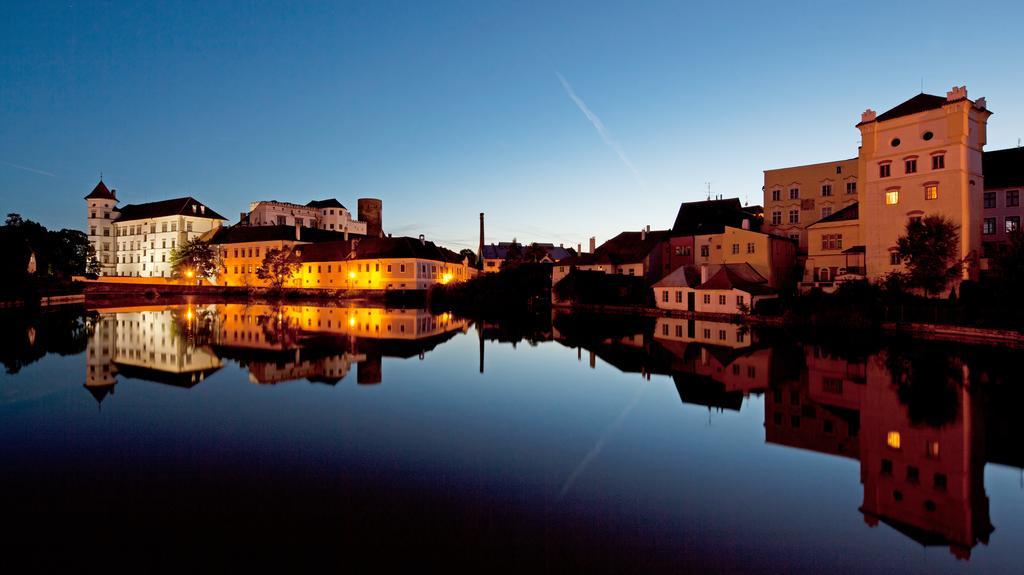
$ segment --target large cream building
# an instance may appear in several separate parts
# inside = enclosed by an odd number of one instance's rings
[[[184,243],[220,227],[225,218],[192,197],[186,197],[141,204],[131,204],[118,208],[116,190],[111,190],[101,181],[85,199],[87,206],[87,233],[101,267],[101,275],[131,277],[171,277],[170,255],[172,250]]]
[[[976,279],[981,266],[983,227],[983,196],[986,189],[982,162],[989,112],[984,98],[969,100],[966,87],[955,87],[943,97],[922,93],[879,115],[871,109],[864,112],[858,125],[862,142],[856,159],[765,171],[765,224],[769,231],[799,239],[805,265],[803,287],[833,288],[837,280],[865,278],[877,281],[892,272],[906,269],[895,254],[899,237],[905,233],[908,221],[930,215],[943,215],[960,227],[960,245],[957,257],[964,262],[960,279]]]

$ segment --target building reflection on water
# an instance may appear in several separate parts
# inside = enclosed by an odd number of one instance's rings
[[[765,439],[769,443],[859,460],[863,497],[860,510],[867,525],[886,524],[923,545],[946,546],[956,558],[968,559],[975,544],[986,543],[994,528],[989,519],[989,503],[984,484],[984,467],[987,461],[1024,468],[1024,456],[1018,442],[1020,427],[1007,406],[1021,404],[1019,386],[1004,385],[1013,376],[998,371],[1008,364],[977,353],[969,354],[954,346],[924,342],[895,342],[885,348],[858,353],[835,353],[819,345],[763,341],[743,325],[670,318],[644,319],[605,333],[577,317],[555,315],[555,339],[588,355],[591,368],[598,358],[624,372],[672,377],[682,402],[719,410],[741,410],[745,396],[763,393]]]
[[[303,379],[313,383],[337,384],[355,367],[359,384],[376,384],[382,381],[382,357],[421,357],[440,343],[469,328],[469,321],[446,314],[435,315],[425,310],[254,304],[220,304],[200,306],[185,305],[154,308],[121,308],[100,310],[87,346],[86,388],[100,402],[115,390],[119,376],[185,387],[193,387],[222,366],[223,360],[232,360],[247,369],[251,383],[270,384]]]
[[[1014,438],[1021,434],[1012,406],[1021,404],[1019,386],[1005,384],[1013,377],[1006,362],[980,351],[926,342],[889,342],[883,347],[862,350],[797,341],[727,323],[672,318],[614,318],[557,313],[537,323],[476,322],[480,372],[486,372],[485,344],[554,341],[575,351],[580,363],[595,369],[599,359],[625,373],[671,378],[681,402],[717,410],[741,410],[750,395],[763,396],[765,442],[859,461],[863,498],[860,510],[867,525],[886,524],[923,545],[946,546],[958,558],[969,558],[973,547],[993,533],[984,481],[984,465],[989,462],[1024,468],[1024,456]],[[251,383],[268,384],[297,380],[335,385],[355,370],[357,384],[381,384],[383,357],[416,358],[474,325],[468,320],[422,310],[294,305],[222,305],[105,309],[94,319],[86,357],[86,388],[99,402],[113,392],[121,376],[183,387],[194,387],[231,360],[247,370]]]

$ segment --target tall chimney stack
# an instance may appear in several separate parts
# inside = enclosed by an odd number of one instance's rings
[[[591,236],[589,240],[589,251],[592,255],[595,252],[596,248],[596,237]]]
[[[480,220],[479,243],[479,247],[477,257],[477,265],[478,269],[483,269],[483,256],[485,236],[484,227],[484,223],[485,215],[482,211],[479,215]]]

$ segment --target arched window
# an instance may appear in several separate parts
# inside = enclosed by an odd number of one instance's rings
[[[822,267],[824,268],[819,268],[819,282],[826,282],[831,281],[830,268],[826,267]]]

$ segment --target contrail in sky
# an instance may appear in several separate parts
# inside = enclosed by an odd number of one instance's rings
[[[49,172],[37,169],[1,160],[0,159],[0,163],[18,169],[29,172],[47,176],[57,178],[57,175]]]
[[[575,92],[570,84],[562,74],[557,71],[555,73],[567,94],[597,131],[602,139],[618,156],[625,166],[629,169],[637,183],[643,191],[647,191],[646,185],[638,170],[625,153],[622,147],[611,135],[601,120]]]

